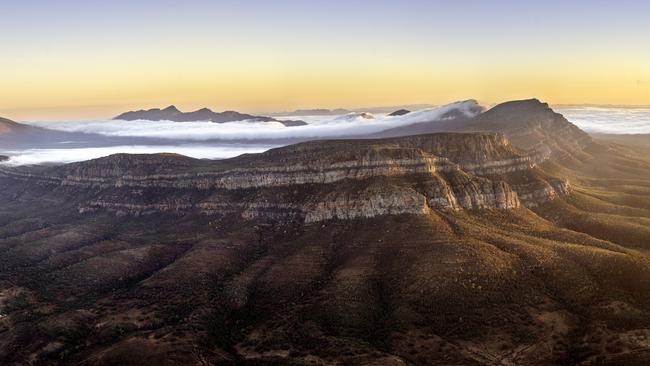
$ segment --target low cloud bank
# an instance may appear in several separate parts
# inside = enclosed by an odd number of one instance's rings
[[[61,164],[94,159],[118,153],[141,154],[168,153],[175,153],[191,157],[202,159],[223,159],[233,157],[247,153],[260,153],[277,146],[273,145],[241,144],[225,144],[217,146],[196,145],[142,146],[119,146],[92,148],[72,148],[50,149],[31,149],[15,151],[7,151],[2,153],[9,156],[9,160],[0,164],[12,166],[46,164]]]
[[[650,107],[640,108],[593,107],[589,106],[576,106],[574,107],[565,107],[555,108],[558,112],[563,114],[567,119],[585,131],[595,133],[620,134],[650,134]]]
[[[134,121],[113,120],[91,121],[28,122],[29,124],[49,129],[70,132],[91,133],[114,137],[133,137],[191,141],[226,140],[258,140],[320,138],[333,138],[338,137],[371,134],[391,128],[422,122],[433,121],[441,118],[449,112],[456,110],[469,116],[474,116],[477,104],[474,100],[454,103],[440,107],[421,110],[406,115],[393,117],[385,116],[375,116],[374,120],[356,116],[351,116],[344,118],[333,116],[327,119],[319,118],[312,120],[306,118],[309,124],[305,126],[287,127],[277,122],[249,122],[243,121],[220,124],[209,122],[183,122],[138,120]],[[295,119],[295,117],[285,119]]]
[[[366,135],[401,126],[439,120],[451,111],[458,111],[470,117],[477,113],[477,102],[466,101],[435,108],[424,109],[401,116],[388,116],[374,113],[374,119],[357,113],[340,116],[289,116],[276,118],[283,119],[302,119],[310,124],[306,126],[288,127],[276,122],[236,122],[221,124],[206,122],[136,121],[86,121],[30,122],[29,124],[54,130],[97,134],[112,137],[157,138],[163,145],[147,145],[136,142],[137,146],[126,146],[124,142],[116,142],[116,146],[102,147],[80,147],[60,142],[60,148],[14,150],[0,150],[0,155],[8,155],[11,159],[1,165],[28,165],[50,163],[59,164],[93,159],[117,153],[176,153],[196,158],[219,159],[232,157],[247,153],[259,153],[287,142],[282,140],[320,138],[335,138],[345,136]],[[580,128],[593,133],[634,134],[650,134],[650,108],[624,108],[575,106],[555,109]],[[272,140],[279,140],[276,145]]]

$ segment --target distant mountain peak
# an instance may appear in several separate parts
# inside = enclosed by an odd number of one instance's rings
[[[530,98],[532,99],[515,100],[502,103],[496,105],[493,109],[499,108],[500,109],[527,109],[531,110],[535,109],[540,110],[551,110],[551,109],[548,103],[543,102],[536,98]]]
[[[172,105],[169,106],[162,110],[164,112],[170,112],[181,113],[180,110],[178,110],[176,106]]]
[[[571,159],[580,158],[583,148],[592,141],[590,136],[565,118],[562,114],[555,112],[548,104],[537,99],[531,99],[510,101],[499,104],[474,118],[463,130],[482,131],[492,131],[505,133],[511,140],[515,146],[525,149],[535,148],[548,150],[555,155]]]

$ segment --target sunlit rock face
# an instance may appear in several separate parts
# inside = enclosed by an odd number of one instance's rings
[[[237,215],[245,219],[297,220],[309,223],[333,219],[351,219],[400,214],[425,214],[433,210],[514,209],[523,206],[532,207],[568,193],[568,184],[558,179],[540,174],[536,166],[549,157],[537,151],[527,152],[514,147],[504,135],[485,133],[445,133],[376,140],[342,140],[310,142],[217,162],[203,161],[172,154],[144,155],[116,155],[91,161],[35,171],[27,169],[2,169],[0,174],[30,184],[57,187],[53,191],[84,192],[74,196],[86,198],[76,204],[80,213],[107,211],[122,215],[141,215],[159,212],[174,213],[196,212],[209,215]],[[516,178],[527,174],[526,184],[520,184]]]

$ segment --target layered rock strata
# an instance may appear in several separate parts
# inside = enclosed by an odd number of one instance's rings
[[[547,181],[540,178],[526,184],[511,184],[497,177],[531,171],[548,157],[538,152],[526,153],[512,147],[502,134],[433,134],[381,140],[310,142],[272,150],[266,153],[211,163],[178,156],[135,156],[121,155],[39,171],[0,168],[0,176],[29,183],[95,192],[93,198],[78,204],[78,212],[85,213],[106,210],[122,215],[137,215],[165,212],[183,213],[196,212],[212,215],[237,214],[246,219],[302,220],[307,223],[333,219],[353,219],[395,214],[423,214],[431,210],[496,209],[514,209],[522,205],[532,207],[568,192],[568,183],[557,180]],[[156,193],[162,190],[166,192],[163,197]]]

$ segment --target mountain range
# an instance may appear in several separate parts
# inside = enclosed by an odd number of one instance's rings
[[[305,121],[293,120],[288,120],[282,121],[271,117],[257,116],[241,113],[234,111],[214,112],[207,108],[203,108],[192,112],[181,112],[173,105],[163,109],[156,108],[147,110],[142,110],[126,112],[115,117],[114,120],[149,120],[156,121],[165,120],[179,122],[208,121],[216,123],[225,123],[239,121],[262,122],[278,122],[283,124],[288,127],[306,125]]]
[[[0,363],[48,365],[210,365],[445,365],[562,364],[641,365],[650,362],[650,246],[650,160],[642,145],[591,137],[537,99],[504,103],[473,117],[455,116],[453,125],[428,123],[390,132],[391,137],[310,141],[221,161],[199,160],[173,154],[135,155],[120,154],[62,166],[0,167]]]
[[[0,145],[6,150],[32,149],[36,147],[42,149],[81,148],[123,146],[143,146],[166,145],[173,143],[191,143],[196,141],[189,138],[176,137],[172,138],[159,138],[156,134],[135,136],[109,135],[98,133],[91,128],[82,128],[86,125],[81,120],[71,131],[57,130],[54,122],[50,126],[42,123],[40,127],[19,123],[5,119],[0,121]],[[261,117],[235,112],[215,113],[207,109],[187,113],[183,113],[171,106],[164,109],[154,109],[146,111],[128,112],[117,117],[116,122],[126,119],[175,120],[181,122],[191,122],[203,120],[226,121],[258,121],[279,122],[289,127],[293,126],[304,125],[304,121],[286,120],[279,121],[269,117]],[[252,143],[277,145],[296,143],[319,137],[315,129],[307,133],[285,133],[286,137],[268,137],[261,133],[256,136],[247,135],[241,138],[230,136],[221,140],[218,133],[213,139],[203,135],[201,141],[248,144]],[[441,116],[437,116],[436,110],[426,110],[415,112],[420,113],[419,120],[427,120],[434,124],[444,122],[450,124],[454,120],[464,118],[481,112],[482,108],[474,101],[469,101],[448,105],[449,111]],[[359,120],[373,121],[373,117],[370,113],[360,112],[340,116],[332,120],[338,122],[353,122]],[[355,135],[340,134],[342,138],[365,137],[373,137],[357,131]]]
[[[268,113],[269,115],[280,116],[326,116],[331,115],[333,116],[354,113],[367,112],[365,113],[387,114],[397,110],[417,110],[435,108],[437,105],[427,104],[413,104],[411,105],[389,106],[356,108],[352,109],[339,108],[331,109],[320,108],[308,109],[300,109],[291,111]]]

